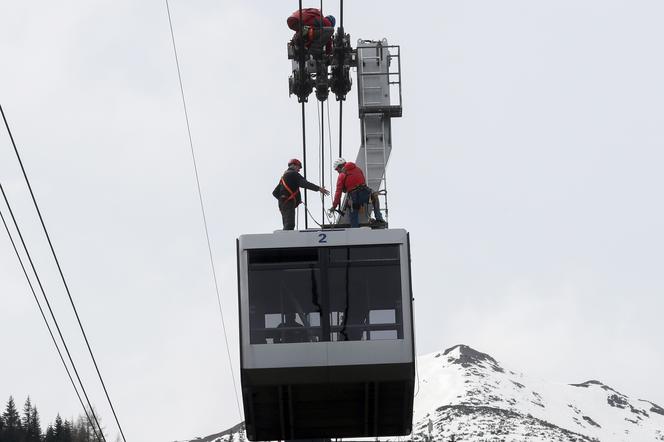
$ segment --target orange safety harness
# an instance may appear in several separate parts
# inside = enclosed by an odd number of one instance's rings
[[[286,183],[282,175],[281,182],[281,183],[284,187],[289,193],[290,194],[288,198],[284,201],[284,203],[289,201],[292,199],[294,199],[299,192],[299,187],[294,193],[292,190]]]

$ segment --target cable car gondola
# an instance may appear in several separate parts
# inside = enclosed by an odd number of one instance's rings
[[[411,434],[415,367],[409,241],[409,234],[403,229],[375,230],[361,228],[294,231],[278,231],[271,234],[240,235],[237,244],[242,389],[247,437],[251,440],[270,440],[394,436]]]

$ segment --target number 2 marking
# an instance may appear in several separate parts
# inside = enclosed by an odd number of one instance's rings
[[[320,233],[318,234],[319,238],[319,243],[327,243],[327,235],[324,233]]]

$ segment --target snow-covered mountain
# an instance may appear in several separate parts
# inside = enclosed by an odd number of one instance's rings
[[[414,432],[412,436],[393,440],[432,441],[525,441],[529,442],[552,441],[570,441],[635,442],[664,441],[664,409],[650,401],[631,398],[598,381],[592,380],[577,384],[560,384],[531,378],[523,374],[503,368],[494,358],[464,345],[458,345],[441,352],[432,353],[418,358],[418,385],[416,389],[414,416]],[[191,441],[222,442],[236,442],[247,438],[235,427],[224,432]]]
[[[649,401],[632,399],[608,386],[594,380],[570,385],[542,381],[504,368],[490,356],[463,345],[458,345],[442,352],[425,355],[418,359],[419,389],[415,402],[415,440],[426,440],[431,429],[432,440],[450,440],[454,434],[457,440],[553,441],[628,441],[633,442],[664,441],[664,409]]]

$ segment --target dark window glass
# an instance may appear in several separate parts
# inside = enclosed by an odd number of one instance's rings
[[[341,248],[337,247],[328,249],[331,263],[342,262],[349,260],[354,261],[364,261],[387,260],[399,259],[399,246],[388,245],[388,246],[380,245],[382,246],[365,246],[345,247]]]
[[[249,300],[250,342],[254,344],[356,340],[403,339],[399,245],[383,246],[372,246],[255,250],[249,250]]]
[[[288,268],[287,264],[280,268],[255,268],[249,267],[249,316],[251,335],[250,340],[251,344],[273,343],[314,342],[322,340],[320,318],[321,307],[320,270],[316,265],[312,264],[307,268]]]
[[[398,246],[382,246],[368,248],[348,248],[330,251],[342,265],[329,264],[328,273],[328,287],[331,330],[331,340],[358,340],[403,339],[401,295],[401,270],[398,258]],[[346,254],[345,260],[342,256],[342,252]]]
[[[251,250],[249,254],[249,264],[264,263],[275,263],[298,262],[318,262],[318,252],[316,248],[298,248],[296,249],[265,249]]]

